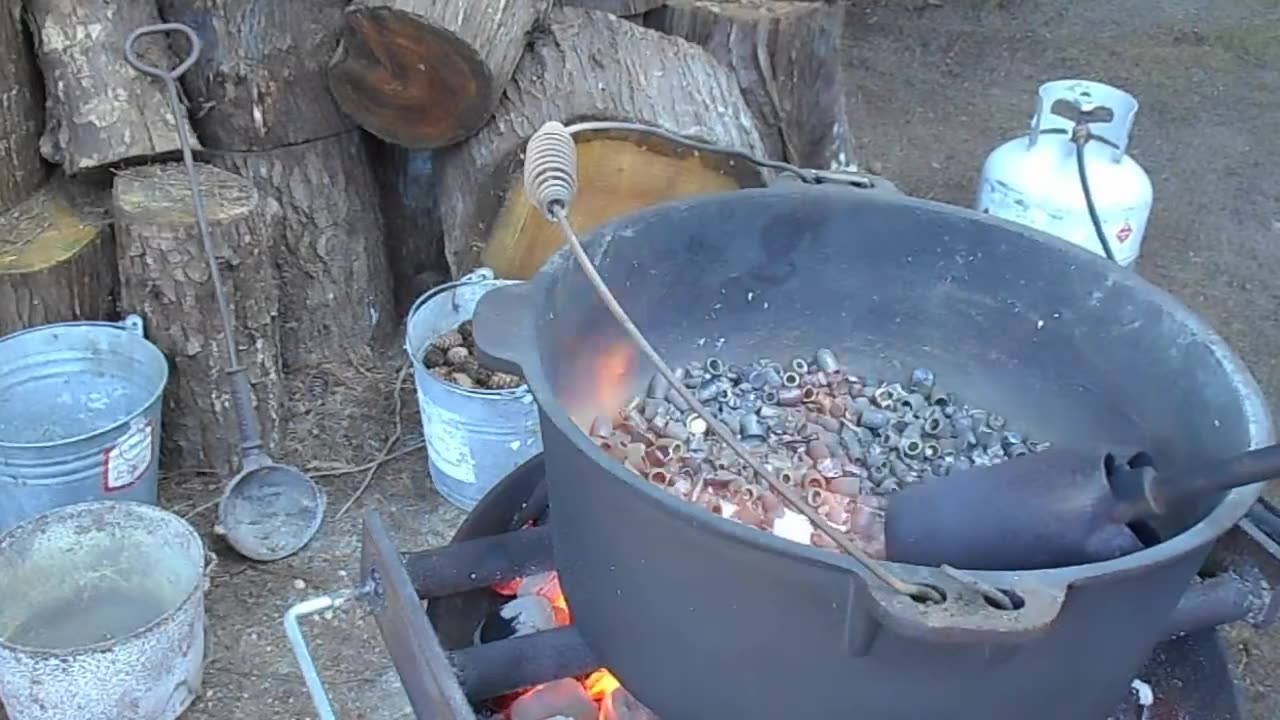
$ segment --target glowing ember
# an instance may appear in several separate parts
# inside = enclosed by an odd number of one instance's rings
[[[567,600],[560,585],[557,572],[549,572],[496,585],[492,589],[506,596],[526,596],[536,594],[548,600],[554,609],[558,626],[570,624],[572,619]],[[621,715],[614,707],[614,694],[627,695],[628,705],[640,705],[626,693],[617,693],[622,689],[621,682],[608,670],[601,667],[586,677],[582,684],[590,699],[598,705],[600,720],[613,720]],[[520,697],[525,698],[545,686],[538,686],[525,691]]]
[[[500,594],[510,597],[516,596],[520,587],[523,582],[523,578],[516,579],[494,585],[492,589]]]
[[[590,675],[584,683],[590,697],[597,702],[603,702],[616,690],[622,686],[613,674],[606,669],[601,668]]]

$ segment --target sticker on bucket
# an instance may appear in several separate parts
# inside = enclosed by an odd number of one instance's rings
[[[448,411],[428,403],[421,403],[426,423],[426,442],[429,459],[442,471],[457,481],[473,485],[476,481],[474,462],[468,443],[462,430],[459,426],[460,418]]]
[[[111,492],[122,490],[131,486],[143,478],[148,468],[153,454],[153,430],[152,421],[136,417],[130,424],[129,430],[115,445],[104,452],[103,481],[104,491]]]

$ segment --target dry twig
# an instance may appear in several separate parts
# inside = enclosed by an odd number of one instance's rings
[[[403,386],[411,366],[405,362],[398,373],[394,391],[395,405],[394,412],[395,428],[379,456],[372,462],[368,464],[368,471],[362,483],[335,516],[335,520],[341,519],[348,510],[363,494],[371,484],[379,468],[393,456],[392,449],[401,438],[403,429],[402,418],[403,401],[402,394]]]

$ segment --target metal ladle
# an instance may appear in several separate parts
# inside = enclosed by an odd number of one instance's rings
[[[176,82],[198,59],[202,44],[193,29],[180,23],[165,23],[138,28],[129,35],[125,44],[125,59],[135,70],[160,79],[165,83],[192,195],[196,224],[211,275],[225,339],[229,367],[226,371],[238,429],[241,470],[226,486],[219,503],[215,532],[223,536],[236,551],[255,561],[275,561],[294,554],[307,544],[318,530],[323,519],[326,503],[325,494],[309,477],[296,468],[274,462],[264,448],[250,384],[238,356],[235,331],[227,295],[210,238],[204,203],[187,129],[182,119],[183,109]],[[175,69],[167,70],[147,64],[138,57],[135,45],[143,36],[181,32],[188,40],[190,48],[186,57]]]

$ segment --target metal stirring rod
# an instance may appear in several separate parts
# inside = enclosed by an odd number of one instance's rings
[[[814,509],[809,507],[797,493],[764,468],[751,454],[683,385],[623,309],[593,266],[568,220],[567,212],[577,188],[576,167],[576,147],[571,130],[558,122],[544,124],[534,135],[527,145],[524,179],[527,195],[545,217],[558,225],[577,262],[600,298],[630,337],[681,397],[736,454],[764,481],[842,550],[851,556],[876,577],[897,592],[927,602],[942,602],[943,598],[937,590],[926,585],[908,582],[898,577],[841,533],[837,531]],[[626,124],[625,129],[648,131],[646,127]],[[623,124],[608,123],[609,129],[624,129]],[[783,166],[805,178],[806,174],[790,166]]]

